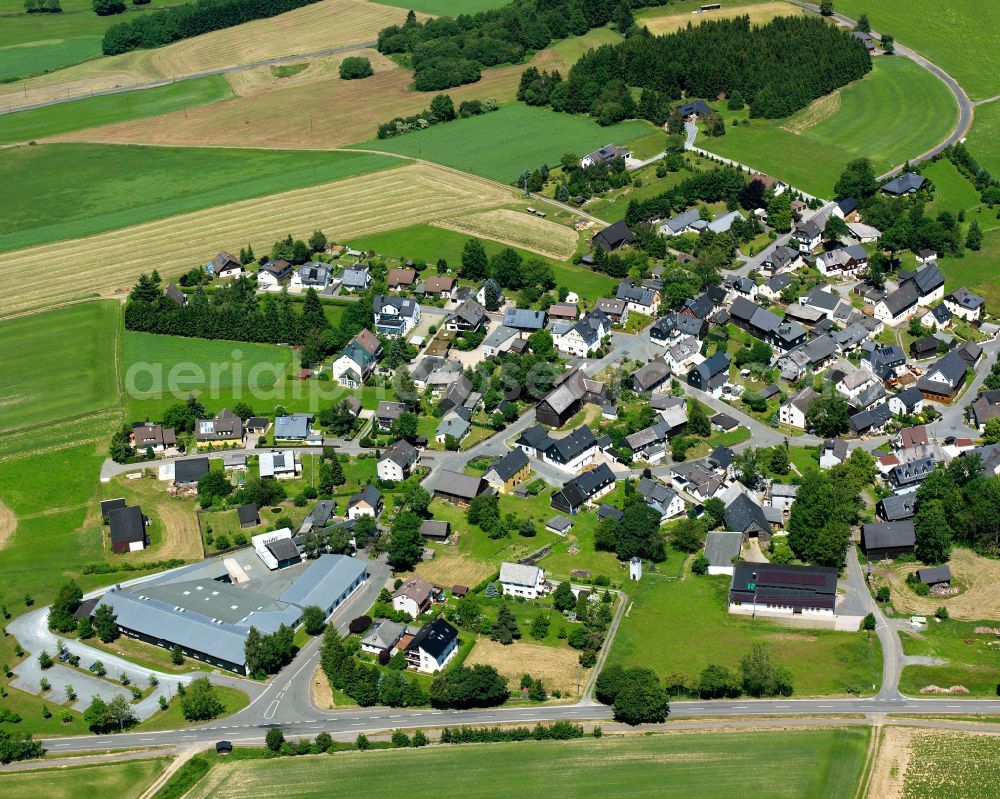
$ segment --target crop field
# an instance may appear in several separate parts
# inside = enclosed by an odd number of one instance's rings
[[[361,0],[323,0],[317,3],[270,18],[258,20],[184,40],[159,48],[100,58],[0,88],[0,108],[9,104],[22,105],[67,97],[79,97],[118,86],[198,74],[231,66],[343,46],[373,42],[381,28],[404,21],[406,11]]]
[[[386,140],[372,141],[360,146],[429,160],[506,183],[513,182],[524,169],[534,169],[544,163],[555,166],[564,153],[586,154],[610,142],[623,144],[646,135],[652,130],[647,122],[631,121],[604,128],[590,117],[561,114],[545,108],[536,108],[515,102],[493,113],[458,120]]]
[[[506,0],[417,0],[413,3],[408,0],[373,0],[383,5],[406,9],[412,9],[420,13],[435,16],[449,16],[456,17],[462,14],[474,14],[481,11],[507,6]]]
[[[182,109],[209,104],[232,98],[234,94],[224,76],[216,75],[144,90],[83,99],[72,102],[0,116],[0,143],[22,142],[127,120],[144,118]]]
[[[871,159],[878,174],[927,150],[944,139],[953,128],[957,117],[957,109],[946,87],[932,75],[906,59],[878,58],[870,75],[839,90],[839,108],[830,113],[831,98],[822,98],[791,117],[781,120],[751,120],[749,125],[727,126],[726,135],[718,138],[699,136],[696,145],[786,180],[796,187],[820,196],[831,196],[833,187],[845,164],[853,158],[866,157]]]
[[[663,677],[676,672],[684,675],[689,686],[696,684],[700,672],[711,663],[737,668],[753,642],[761,641],[771,646],[776,661],[792,670],[795,695],[802,696],[847,693],[850,688],[869,694],[881,679],[881,654],[877,639],[861,633],[848,633],[787,627],[765,620],[730,615],[726,612],[729,577],[698,577],[688,573],[680,580],[653,575],[630,589],[634,604],[616,636],[609,662],[653,668]]]
[[[748,15],[753,25],[763,25],[778,16],[795,16],[805,13],[802,8],[777,0],[758,0],[750,2],[739,2],[734,5],[727,4],[720,10],[702,13],[695,13],[704,4],[699,0],[686,0],[686,2],[673,3],[664,7],[656,7],[642,10],[636,13],[636,21],[638,25],[647,27],[652,33],[659,35],[674,32],[691,24],[696,26],[705,21],[734,18]]]
[[[557,260],[566,260],[573,256],[579,244],[579,235],[572,228],[525,213],[509,209],[499,209],[448,219],[433,223],[437,226],[473,236],[488,238]]]
[[[0,276],[18,274],[17,286],[7,279],[8,289],[0,299],[0,315],[86,295],[127,293],[140,273],[155,267],[167,278],[203,263],[220,249],[237,249],[249,242],[259,252],[267,252],[274,241],[290,233],[301,237],[320,227],[334,241],[394,228],[403,219],[420,222],[509,203],[513,193],[474,178],[443,171],[431,165],[419,164],[211,208],[86,238],[0,254]],[[36,271],[37,278],[28,279],[22,266],[26,263],[46,263],[45,271]]]
[[[351,177],[400,164],[400,159],[370,154],[173,148],[64,144],[21,146],[0,151],[0,168],[4,171],[9,208],[0,220],[0,251],[86,236],[194,211],[263,196]],[[141,255],[155,258],[165,254],[142,248]]]
[[[132,122],[74,135],[79,139],[113,142],[227,146],[256,146],[298,148],[331,148],[368,141],[375,136],[378,125],[395,116],[413,115],[428,107],[434,94],[411,91],[412,72],[399,68],[382,71],[364,80],[342,81],[332,73],[319,80],[312,80],[309,69],[294,78],[277,81],[273,91],[259,91],[229,102],[168,115],[156,119]],[[457,107],[462,100],[494,98],[500,103],[513,102],[525,64],[488,69],[477,83],[447,90]],[[566,68],[565,64],[549,49],[535,55],[530,63],[541,69]],[[246,72],[230,79],[239,94],[245,93],[241,83]],[[274,124],[274,119],[281,119],[283,124]]]
[[[236,799],[279,794],[290,799],[349,795],[363,799],[385,796],[399,787],[399,775],[406,774],[406,794],[413,799],[440,797],[441,785],[449,785],[448,794],[473,799],[492,799],[512,791],[531,797],[551,795],[572,799],[596,795],[612,799],[642,797],[692,797],[718,799],[744,793],[751,796],[850,799],[855,793],[869,736],[865,730],[823,730],[788,732],[755,732],[588,739],[560,742],[534,742],[449,746],[420,751],[401,749],[266,761],[226,762],[216,767],[189,795],[191,799]]]
[[[0,430],[30,427],[66,418],[80,416],[113,406],[117,403],[117,367],[119,342],[120,308],[115,302],[88,302],[47,312],[0,321],[0,336],[4,342],[4,364],[0,372]],[[53,335],[58,335],[59,345],[53,348]]]
[[[67,768],[54,768],[8,773],[0,776],[0,799],[16,799],[33,796],[38,797],[44,796],[48,799],[73,799],[80,796],[101,796],[110,799],[132,799],[141,795],[145,789],[170,763],[169,757],[93,765],[85,765]]]
[[[867,13],[873,29],[894,35],[896,41],[924,55],[954,77],[973,99],[982,99],[1000,93],[1000,77],[997,73],[993,51],[1000,31],[1000,5],[972,0],[949,0],[946,4],[931,0],[837,0],[836,10],[855,19],[862,13]]]

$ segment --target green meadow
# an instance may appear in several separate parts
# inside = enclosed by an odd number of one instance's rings
[[[50,799],[73,799],[80,796],[100,796],[109,799],[132,799],[137,796],[160,775],[170,762],[169,757],[116,763],[85,765],[60,769],[52,768],[10,773],[0,777],[0,799],[35,796]]]
[[[996,176],[1000,175],[1000,127],[1000,101],[985,104],[976,107],[973,125],[966,139],[967,146],[980,165]]]
[[[788,118],[777,120],[750,120],[749,125],[731,126],[731,118],[746,119],[747,111],[732,114],[722,109],[727,122],[726,134],[715,139],[700,134],[696,142],[698,146],[778,177],[810,193],[823,197],[832,196],[833,187],[847,162],[858,157],[870,158],[878,175],[929,149],[946,138],[957,120],[957,108],[945,84],[907,59],[880,57],[875,60],[873,70],[868,76],[845,87],[839,92],[839,106],[833,97],[824,98]]]
[[[117,405],[117,351],[120,339],[121,314],[119,304],[112,302],[87,302],[44,313],[0,320],[0,337],[4,342],[4,364],[0,374],[0,430],[23,428],[86,414]]]
[[[982,99],[1000,93],[1000,75],[996,69],[995,50],[1000,30],[1000,4],[978,0],[949,0],[944,3],[932,0],[836,0],[835,10],[856,19],[865,12],[873,29],[893,35],[898,42],[922,54],[956,78],[972,99]]]
[[[6,211],[0,218],[0,250],[9,250],[103,232],[192,211],[368,173],[400,164],[397,158],[366,153],[136,146],[126,145],[50,144],[15,147],[0,151],[0,172],[5,176]]]
[[[153,88],[89,98],[0,116],[0,143],[21,142],[170,112],[230,99],[234,96],[225,76],[213,75]]]
[[[430,799],[441,795],[441,785],[448,785],[448,795],[472,799],[492,799],[513,792],[529,797],[550,795],[574,799],[593,796],[615,799],[643,797],[698,797],[702,799],[728,799],[735,795],[805,799],[852,799],[858,786],[869,740],[868,729],[759,731],[703,735],[687,734],[588,738],[579,740],[447,746],[423,750],[395,749],[321,757],[220,763],[189,795],[193,799],[239,799],[279,793],[287,799],[303,799],[347,795],[363,799],[386,796],[398,789],[400,776],[406,774],[406,794],[411,799]]]
[[[604,128],[589,116],[562,114],[543,108],[530,107],[521,103],[511,103],[495,112],[453,121],[385,140],[377,140],[354,146],[396,153],[439,163],[504,183],[513,183],[523,171],[536,169],[544,163],[554,167],[565,152],[583,155],[609,143],[624,144],[646,136],[652,129],[648,122],[631,121]]]

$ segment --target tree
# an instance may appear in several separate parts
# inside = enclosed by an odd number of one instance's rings
[[[688,433],[698,436],[705,437],[709,436],[711,432],[711,423],[701,403],[693,400],[690,404],[688,420],[686,429]]]
[[[212,470],[203,475],[198,481],[198,495],[209,500],[213,500],[217,498],[225,497],[233,493],[234,489],[233,485],[226,477],[224,472]]]
[[[820,11],[821,15],[826,16],[832,16],[834,9],[832,0],[822,0],[819,4]]]
[[[831,213],[828,218],[823,231],[824,238],[828,241],[838,241],[841,237],[848,236],[850,232],[844,219],[835,214]]]
[[[671,530],[671,542],[674,548],[680,551],[691,553],[698,551],[703,545],[706,531],[700,519],[683,518],[676,523]]]
[[[942,502],[938,500],[920,503],[914,518],[915,536],[915,544],[914,553],[919,560],[930,565],[947,562],[950,551],[952,530]]]
[[[39,758],[43,755],[44,750],[41,743],[33,739],[30,733],[0,727],[0,763],[7,764],[16,761]]]
[[[170,658],[173,665],[181,665],[183,662],[183,652],[180,646],[175,644],[170,651]]]
[[[108,644],[119,636],[119,631],[115,619],[114,613],[111,607],[102,603],[96,610],[93,616],[93,625],[96,632],[101,641]]]
[[[550,618],[548,614],[544,613],[540,613],[532,620],[531,629],[531,635],[534,640],[543,640],[547,637],[550,627]]]
[[[72,579],[61,586],[57,595],[50,608],[48,620],[49,628],[57,632],[66,633],[72,632],[78,628],[77,622],[73,615],[80,606],[83,594],[78,584]]]
[[[1000,443],[1000,417],[995,417],[986,421],[982,438],[983,444],[993,444]]]
[[[283,730],[279,727],[272,727],[267,731],[265,738],[265,746],[270,750],[274,752],[280,751],[285,741]]]
[[[453,102],[449,95],[445,94],[437,94],[432,100],[430,104],[430,111],[435,120],[439,122],[446,122],[456,118],[456,114]]]
[[[869,612],[864,618],[862,624],[862,628],[867,631],[871,631],[876,629],[877,625],[877,620],[874,613]]]
[[[725,504],[719,497],[710,497],[704,504],[705,512],[709,518],[713,529],[718,527],[724,520]]]
[[[553,606],[557,611],[564,612],[574,610],[576,603],[576,599],[571,588],[569,581],[561,581],[558,585],[553,593]]]
[[[890,34],[883,33],[881,37],[881,46],[885,53],[890,55],[894,53],[894,37]]]
[[[339,75],[342,80],[351,80],[364,78],[373,75],[374,71],[369,58],[361,56],[351,56],[343,59],[339,67]]]
[[[786,232],[792,229],[792,225],[793,217],[789,192],[783,192],[779,195],[774,195],[767,205],[768,223],[772,228],[779,232]]]
[[[790,464],[787,447],[783,446],[777,446],[771,451],[770,468],[773,473],[785,475],[789,472]]]
[[[965,245],[969,250],[977,251],[981,249],[983,236],[981,228],[977,219],[973,219],[967,232]]]
[[[788,697],[792,692],[791,676],[789,671],[776,665],[773,660],[770,649],[764,644],[760,642],[752,643],[751,652],[740,661],[743,691],[751,696],[758,697],[779,695]]]
[[[855,30],[861,32],[870,33],[871,29],[870,23],[867,14],[862,13],[858,18]]]
[[[408,510],[398,514],[392,525],[388,549],[388,563],[395,571],[407,571],[413,568],[421,559],[423,550],[423,540],[420,531],[421,522],[417,514]]]
[[[517,621],[505,600],[500,605],[496,620],[492,626],[491,631],[492,640],[500,642],[501,644],[508,645],[521,636]]]
[[[403,412],[392,423],[390,429],[390,434],[396,439],[404,439],[411,442],[416,439],[417,433],[418,419],[416,415],[410,412]]]
[[[126,727],[136,723],[137,719],[130,703],[123,695],[119,694],[114,697],[107,705],[106,710],[106,725],[112,727],[117,726],[119,731],[123,731]]]
[[[669,704],[666,692],[655,673],[648,669],[637,668],[628,670],[625,674],[624,683],[614,699],[612,706],[615,720],[630,725],[649,723],[664,723],[669,713]]]
[[[842,198],[853,197],[860,201],[874,196],[880,187],[877,180],[870,161],[864,157],[849,161],[834,187],[835,196]]]
[[[487,311],[494,312],[498,310],[500,303],[500,294],[497,288],[497,284],[493,281],[488,281],[485,285],[484,293],[485,307]]]
[[[700,673],[698,685],[698,694],[702,699],[735,698],[741,694],[741,685],[739,679],[729,668],[716,664],[710,664]]]
[[[215,718],[224,712],[225,706],[218,697],[215,688],[209,681],[207,677],[199,677],[186,686],[185,692],[181,699],[181,708],[186,721],[202,721]]]
[[[850,427],[850,414],[847,400],[837,392],[827,389],[823,394],[812,399],[809,404],[806,414],[806,421],[810,430],[818,436],[825,438],[831,438],[839,436],[847,432]]]
[[[95,12],[98,16],[107,16],[126,12],[126,3],[122,0],[93,0],[92,5]]]
[[[244,650],[246,670],[247,675],[252,677],[262,672],[262,635],[255,626],[251,626],[249,631],[245,640]]]
[[[755,489],[763,482],[763,474],[761,462],[761,450],[755,447],[750,447],[734,456],[733,461],[733,466],[738,475],[739,480],[750,489]]]
[[[460,665],[436,677],[432,683],[429,693],[429,699],[432,706],[437,709],[466,709],[478,707],[491,707],[503,704],[509,697],[507,682],[492,666],[479,664],[471,667]]]
[[[316,605],[310,605],[303,608],[301,620],[307,633],[312,636],[318,635],[324,631],[326,626],[325,621],[327,616],[322,609]]]
[[[464,244],[461,260],[461,272],[463,277],[472,281],[483,280],[488,275],[489,263],[484,247],[478,239],[472,238]]]

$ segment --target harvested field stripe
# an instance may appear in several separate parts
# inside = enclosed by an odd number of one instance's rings
[[[140,273],[154,267],[168,276],[202,263],[221,248],[237,248],[248,241],[263,253],[274,241],[290,232],[299,237],[319,227],[335,240],[397,228],[403,218],[409,224],[431,221],[474,209],[500,206],[512,202],[514,192],[471,176],[463,176],[425,164],[410,164],[371,175],[357,177],[173,217],[91,237],[0,254],[0,277],[11,287],[0,299],[0,316],[38,305],[38,297],[44,295],[53,303],[93,293],[111,294],[127,292]],[[46,263],[44,275],[25,280],[23,264]]]
[[[579,242],[579,235],[572,229],[554,222],[509,209],[500,209],[439,221],[434,226],[488,238],[558,260],[566,260],[574,254]]]

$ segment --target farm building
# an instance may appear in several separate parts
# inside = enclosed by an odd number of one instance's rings
[[[735,565],[729,593],[729,612],[733,613],[775,616],[807,616],[821,618],[833,618],[836,608],[838,569],[830,567],[784,565],[739,562]]]
[[[894,558],[900,555],[913,553],[915,542],[915,533],[913,520],[902,520],[891,522],[862,524],[861,541],[862,548],[869,559]]]

